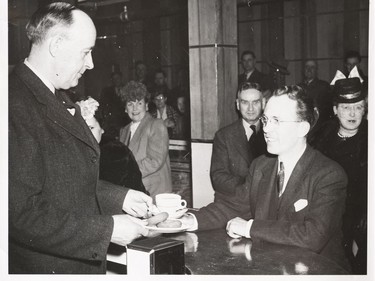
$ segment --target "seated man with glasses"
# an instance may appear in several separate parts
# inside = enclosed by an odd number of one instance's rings
[[[261,120],[268,151],[271,155],[265,154],[254,160],[251,165],[245,183],[238,189],[235,197],[224,200],[218,200],[199,210],[183,217],[184,223],[191,226],[190,230],[202,230],[225,227],[229,236],[236,238],[242,237],[251,238],[254,242],[259,240],[286,245],[296,246],[308,249],[328,258],[347,269],[348,264],[341,245],[342,237],[341,226],[345,202],[347,179],[345,172],[339,165],[308,145],[306,141],[306,136],[316,121],[313,100],[309,98],[300,86],[285,86],[275,91],[266,106]]]

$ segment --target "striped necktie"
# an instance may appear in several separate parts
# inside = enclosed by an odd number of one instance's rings
[[[277,188],[278,196],[280,197],[282,194],[283,187],[285,175],[284,165],[283,162],[280,162],[280,167],[279,171],[277,175]]]

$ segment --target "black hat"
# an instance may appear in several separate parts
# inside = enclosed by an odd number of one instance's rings
[[[334,100],[338,103],[355,103],[357,102],[365,99],[365,95],[363,91],[362,90],[362,85],[359,78],[355,77],[356,78],[341,79],[336,81],[334,87]]]

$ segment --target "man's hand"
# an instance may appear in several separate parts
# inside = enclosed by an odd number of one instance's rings
[[[112,216],[114,221],[114,225],[111,240],[114,243],[123,246],[125,246],[130,243],[134,240],[143,236],[148,236],[148,230],[143,226],[148,223],[133,217],[123,214],[121,215],[116,215]]]
[[[164,120],[164,123],[166,127],[171,128],[175,127],[175,123],[172,119],[168,118]]]
[[[152,205],[152,198],[144,193],[134,190],[129,190],[125,198],[123,205],[123,210],[127,213],[135,217],[144,217],[147,215],[147,211]]]
[[[246,226],[248,222],[248,221],[238,217],[235,218],[227,222],[226,230],[228,235],[233,238],[240,238],[238,237],[246,236]]]
[[[188,226],[187,231],[193,231],[197,229],[196,220],[194,216],[189,214],[184,214],[183,216],[179,218],[181,220],[182,224],[186,226],[187,228]]]

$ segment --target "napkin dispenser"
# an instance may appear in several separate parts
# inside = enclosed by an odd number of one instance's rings
[[[185,274],[184,244],[183,242],[159,236],[157,237],[144,239],[135,241],[127,245],[127,275],[135,275],[139,277],[140,275],[161,274]]]

